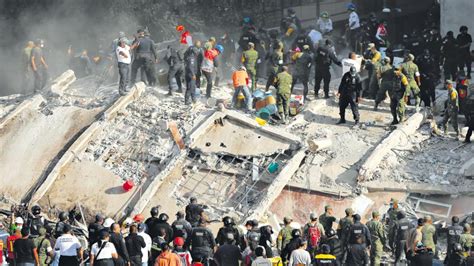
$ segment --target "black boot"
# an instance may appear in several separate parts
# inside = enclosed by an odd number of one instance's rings
[[[346,123],[346,120],[342,118],[335,124],[342,124]]]
[[[391,125],[395,125],[399,124],[399,121],[397,120],[393,120],[391,123]]]

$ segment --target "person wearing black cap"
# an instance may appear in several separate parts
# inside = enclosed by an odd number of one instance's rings
[[[326,266],[324,265],[331,266],[335,266],[340,264],[337,261],[335,256],[331,254],[331,249],[329,245],[324,244],[321,246],[320,253],[315,256],[316,261],[314,265],[319,266]]]
[[[190,247],[190,251],[193,259],[193,261],[206,261],[213,256],[212,255],[216,250],[216,246],[215,239],[213,234],[207,227],[208,222],[206,218],[202,217],[198,221],[198,226],[194,228],[190,237],[186,241],[186,246]]]
[[[167,242],[167,243],[171,243],[173,240],[174,231],[173,230],[170,224],[168,223],[169,217],[166,213],[161,213],[158,218],[158,220],[156,224],[155,223],[155,228],[158,230],[164,229],[166,231],[166,235],[165,238]]]
[[[321,83],[322,80],[324,83],[324,97],[329,99],[329,86],[331,79],[330,67],[332,63],[342,67],[342,64],[335,54],[334,49],[332,49],[333,44],[331,40],[327,39],[325,42],[325,45],[322,45],[322,41],[315,53],[315,85],[314,87],[315,97],[318,97],[319,92]]]
[[[191,235],[192,231],[192,227],[190,223],[184,219],[185,215],[184,212],[180,211],[179,210],[176,214],[176,219],[172,224],[171,226],[173,231],[173,240],[177,237],[181,237],[186,240],[189,235]]]
[[[471,64],[472,64],[470,47],[472,43],[472,38],[470,34],[468,34],[468,27],[464,25],[462,26],[461,26],[459,30],[460,32],[457,37],[456,40],[459,47],[459,68],[462,72],[466,66],[466,70],[467,78],[471,80]]]
[[[153,86],[155,83],[154,63],[157,62],[157,54],[155,48],[155,43],[149,38],[145,36],[145,30],[139,29],[137,32],[138,36],[134,41],[131,47],[132,50],[135,50],[135,56],[131,68],[131,82],[132,86],[135,83],[138,69],[143,68],[146,73],[147,79],[149,84],[147,85]]]
[[[190,200],[190,204],[187,205],[185,209],[186,217],[185,217],[188,222],[194,227],[198,226],[199,219],[201,218],[204,211],[204,209],[202,205],[197,203],[197,198],[191,196]]]
[[[90,247],[96,242],[99,240],[99,232],[103,229],[104,229],[103,225],[104,221],[104,217],[100,214],[96,214],[95,218],[95,222],[90,224],[88,227],[89,237],[89,247]]]
[[[82,247],[78,239],[72,233],[72,227],[68,224],[64,224],[63,229],[63,233],[56,241],[54,250],[59,250],[60,257],[59,260],[59,266],[71,266],[80,265],[83,260],[83,252]]]
[[[229,235],[233,235],[234,245],[235,243],[238,247],[239,246],[241,245],[240,240],[240,238],[242,234],[235,225],[234,219],[233,218],[229,216],[225,216],[222,220],[223,224],[223,228],[222,226],[218,231],[216,238],[216,243],[219,245],[224,245],[226,242],[228,234]]]
[[[217,261],[218,265],[235,266],[240,266],[239,262],[242,261],[242,255],[241,255],[239,247],[235,245],[235,238],[233,234],[234,233],[230,233],[226,234],[226,239],[224,244],[219,247],[214,255],[214,260]]]
[[[131,266],[141,266],[142,264],[142,248],[146,248],[146,244],[143,238],[143,237],[138,235],[138,229],[136,225],[131,225],[130,228],[130,233],[125,239],[125,241],[128,253],[129,253],[130,263]]]
[[[121,233],[121,229],[119,224],[114,222],[111,226],[111,231],[109,241],[114,244],[115,247],[118,255],[118,257],[114,259],[114,262],[115,266],[123,266],[128,265],[129,259],[129,257],[127,249],[125,243],[125,241]]]
[[[390,239],[389,243],[391,248],[395,251],[395,264],[407,258],[407,253],[406,244],[408,237],[408,232],[413,228],[413,224],[408,220],[404,211],[400,210],[397,214],[397,220],[391,230],[389,239]]]
[[[454,80],[457,78],[458,59],[458,55],[457,53],[458,49],[458,45],[456,40],[452,31],[448,31],[446,35],[442,40],[441,54],[442,58],[441,62],[443,62],[444,74],[444,78]]]
[[[156,237],[157,236],[159,231],[157,227],[156,229],[156,224],[158,223],[159,207],[160,206],[156,206],[151,208],[150,213],[151,217],[148,218],[145,222],[147,228],[146,232],[149,234],[152,239]]]
[[[113,243],[109,242],[110,235],[108,229],[101,229],[98,234],[98,241],[93,244],[91,248],[90,257],[90,266],[114,266],[114,259],[118,259],[118,255],[115,247]]]
[[[340,120],[336,124],[342,124],[346,122],[345,117],[345,110],[350,104],[356,126],[359,123],[360,117],[358,109],[358,104],[360,100],[362,87],[361,86],[361,79],[355,67],[351,66],[349,71],[344,74],[341,81],[337,95],[339,98]]]

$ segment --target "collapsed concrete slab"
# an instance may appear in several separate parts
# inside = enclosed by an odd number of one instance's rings
[[[67,70],[54,80],[51,85],[51,91],[53,94],[62,95],[67,88],[76,80],[76,77],[73,70]]]
[[[36,109],[41,103],[45,101],[45,99],[40,95],[35,95],[34,97],[25,100],[3,118],[0,122],[0,131],[1,133],[8,123],[9,123],[26,110]]]

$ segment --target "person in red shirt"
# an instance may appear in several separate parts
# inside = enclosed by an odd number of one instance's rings
[[[8,237],[7,240],[7,261],[9,264],[13,264],[15,260],[14,248],[14,243],[17,239],[21,238],[21,233],[20,229],[16,229],[14,234]]]

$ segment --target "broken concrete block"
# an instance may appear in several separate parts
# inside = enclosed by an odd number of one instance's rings
[[[51,92],[55,94],[62,95],[63,95],[64,91],[76,80],[76,77],[73,70],[68,70],[62,74],[54,80],[51,86]]]
[[[317,151],[325,149],[331,146],[332,144],[332,140],[329,138],[325,138],[323,139],[310,139],[307,141],[309,148],[310,151],[313,152],[317,152]]]

